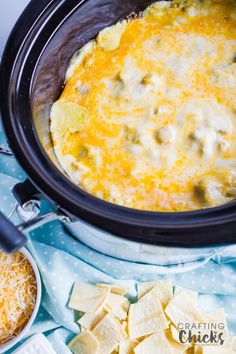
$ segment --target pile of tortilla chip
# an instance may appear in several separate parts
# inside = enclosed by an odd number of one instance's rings
[[[82,313],[78,322],[82,330],[68,345],[73,354],[108,354],[112,353],[127,354],[180,354],[184,353],[191,354],[231,354],[236,353],[236,340],[233,336],[229,338],[224,310],[220,309],[212,313],[205,313],[198,307],[198,294],[193,291],[176,286],[174,290],[171,280],[162,280],[149,282],[140,282],[137,286],[138,301],[132,304],[126,296],[130,290],[120,285],[106,284],[93,285],[76,282],[70,298],[69,307]],[[195,328],[194,324],[205,324],[201,330],[201,339],[204,335],[209,336],[210,323],[222,325],[216,331],[220,331],[224,343],[199,343],[194,340],[189,340],[188,331],[180,336],[180,332],[184,324],[189,324],[191,328],[191,335],[199,336],[199,328]]]

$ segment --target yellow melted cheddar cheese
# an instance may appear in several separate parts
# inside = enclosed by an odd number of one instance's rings
[[[139,16],[134,19],[121,22],[100,32],[95,41],[91,41],[74,56],[68,69],[65,87],[59,100],[53,104],[51,114],[51,131],[55,152],[61,165],[73,182],[94,196],[116,204],[137,209],[153,211],[186,211],[224,204],[232,200],[236,194],[236,8],[232,1],[212,2],[206,0],[200,3],[193,2],[184,7],[165,1],[154,3]]]

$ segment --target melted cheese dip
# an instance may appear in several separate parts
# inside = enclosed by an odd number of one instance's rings
[[[169,2],[161,1],[150,6],[141,16],[131,20],[121,22],[100,32],[96,40],[89,43],[73,57],[67,73],[66,86],[59,100],[53,105],[51,113],[51,131],[55,152],[62,166],[74,183],[93,195],[113,203],[137,209],[156,211],[186,211],[224,204],[233,199],[236,193],[236,7],[229,2],[216,3],[207,1],[182,8]]]

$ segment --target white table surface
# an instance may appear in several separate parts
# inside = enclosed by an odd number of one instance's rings
[[[25,7],[29,2],[29,0],[1,0],[0,15],[0,58],[2,55],[2,53],[6,42],[11,30],[15,23],[17,19],[18,18]]]

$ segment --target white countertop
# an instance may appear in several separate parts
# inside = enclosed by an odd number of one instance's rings
[[[0,15],[0,57],[1,57],[5,44],[12,28],[23,10],[29,2],[29,0],[5,0],[1,6]]]

